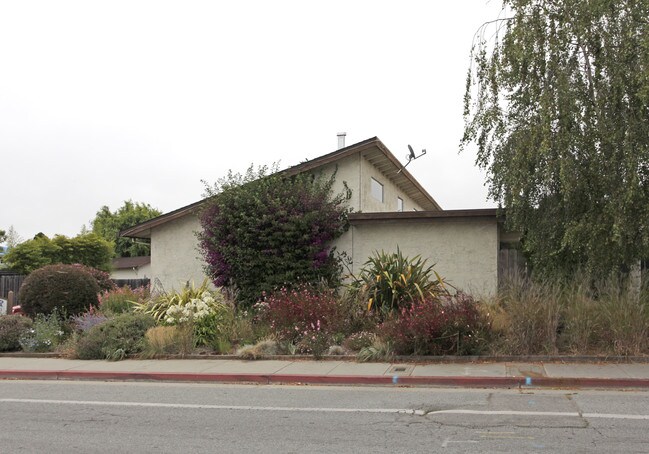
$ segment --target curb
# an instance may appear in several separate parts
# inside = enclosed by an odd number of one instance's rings
[[[545,388],[632,388],[649,389],[649,379],[619,378],[606,378],[508,377],[420,376],[332,375],[268,374],[227,374],[146,372],[108,372],[94,371],[0,370],[0,379],[65,380],[100,380],[182,382],[281,384],[360,385],[425,386],[440,386],[474,388],[520,388],[524,389]]]
[[[649,363],[649,356],[620,356],[586,355],[563,356],[559,355],[508,355],[496,356],[492,355],[452,356],[405,356],[397,355],[384,361],[369,361],[373,362],[391,362],[425,364],[455,364],[478,363],[521,362],[564,363],[614,363],[618,364],[633,363]],[[345,361],[358,362],[355,355],[326,355],[317,359],[310,355],[269,355],[259,359],[251,360],[235,355],[190,354],[191,355],[169,355],[153,358],[160,360],[171,359],[202,360],[206,359],[260,361],[269,360],[316,361]],[[65,358],[65,356],[55,352],[41,353],[11,352],[0,352],[0,357],[19,358]],[[141,359],[136,355],[127,359]]]

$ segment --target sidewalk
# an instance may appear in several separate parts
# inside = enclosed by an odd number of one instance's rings
[[[541,387],[572,388],[640,388],[649,389],[649,363],[582,363],[508,362],[432,364],[394,363],[360,363],[349,361],[278,360],[192,359],[97,361],[74,360],[53,358],[0,357],[0,379],[135,380],[275,384],[279,383],[290,384],[386,385],[414,385],[425,386],[531,388]]]

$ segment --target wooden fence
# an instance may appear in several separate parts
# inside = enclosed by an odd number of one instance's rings
[[[523,276],[527,274],[528,270],[527,262],[523,254],[519,249],[513,248],[504,248],[499,250],[498,261],[498,277],[499,285],[508,280],[516,276]]]
[[[10,291],[13,291],[14,295],[14,299],[13,304],[18,306],[18,296],[19,290],[26,276],[20,275],[0,275],[0,298],[7,300]]]
[[[150,279],[146,278],[147,279],[112,279],[118,287],[123,287],[127,285],[133,289],[135,288],[148,286],[150,283]]]
[[[0,275],[0,299],[8,300],[9,291],[13,291],[14,295],[13,305],[19,305],[19,289],[26,277],[23,275]],[[119,288],[128,285],[132,288],[135,288],[149,285],[150,281],[149,279],[119,279],[113,280]]]

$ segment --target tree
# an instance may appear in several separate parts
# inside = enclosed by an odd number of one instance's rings
[[[474,46],[465,95],[465,131],[461,146],[477,143],[477,164],[487,170],[490,196],[505,207],[509,226],[523,233],[523,246],[537,271],[570,274],[579,268],[601,278],[615,271],[625,271],[649,255],[649,68],[649,0],[503,0],[505,17],[484,25],[477,36],[494,36],[494,41],[478,38]],[[493,35],[488,27],[496,27]]]
[[[6,233],[5,231],[0,229],[0,243],[3,243],[6,239]]]
[[[279,173],[269,174],[269,168],[262,167],[255,171],[251,166],[245,175],[230,173],[206,191],[209,198],[201,215],[202,232],[199,233],[200,247],[206,262],[206,272],[217,286],[234,285],[239,289],[240,302],[252,304],[264,294],[282,286],[288,287],[300,283],[314,283],[324,280],[335,286],[340,280],[340,261],[330,243],[347,229],[349,191],[343,194],[333,194],[332,187],[335,175],[328,179],[306,174],[290,176]]]
[[[11,269],[24,274],[28,274],[35,270],[47,265],[56,264],[80,264],[106,271],[110,270],[111,260],[113,253],[113,245],[96,234],[92,234],[80,235],[74,238],[68,238],[62,235],[57,235],[52,239],[42,234],[38,234],[34,239],[26,241],[9,250],[4,259]]]
[[[115,252],[118,257],[126,257],[145,256],[150,255],[150,242],[140,239],[137,240],[130,238],[119,237],[119,232],[127,228],[161,215],[162,213],[158,210],[145,203],[134,202],[127,200],[116,212],[111,212],[108,206],[103,206],[97,213],[94,220],[91,221],[92,227],[92,231],[105,239],[115,244]]]
[[[7,231],[5,240],[6,244],[8,250],[14,247],[23,242],[23,239],[16,231],[12,224]]]

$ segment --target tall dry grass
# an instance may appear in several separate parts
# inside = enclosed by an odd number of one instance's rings
[[[568,281],[535,280],[514,276],[502,286],[497,297],[485,302],[485,311],[489,313],[495,338],[491,348],[494,354],[566,354],[639,355],[649,353],[649,290],[646,286],[641,291],[624,279],[611,279],[594,284],[586,278],[578,277]]]

